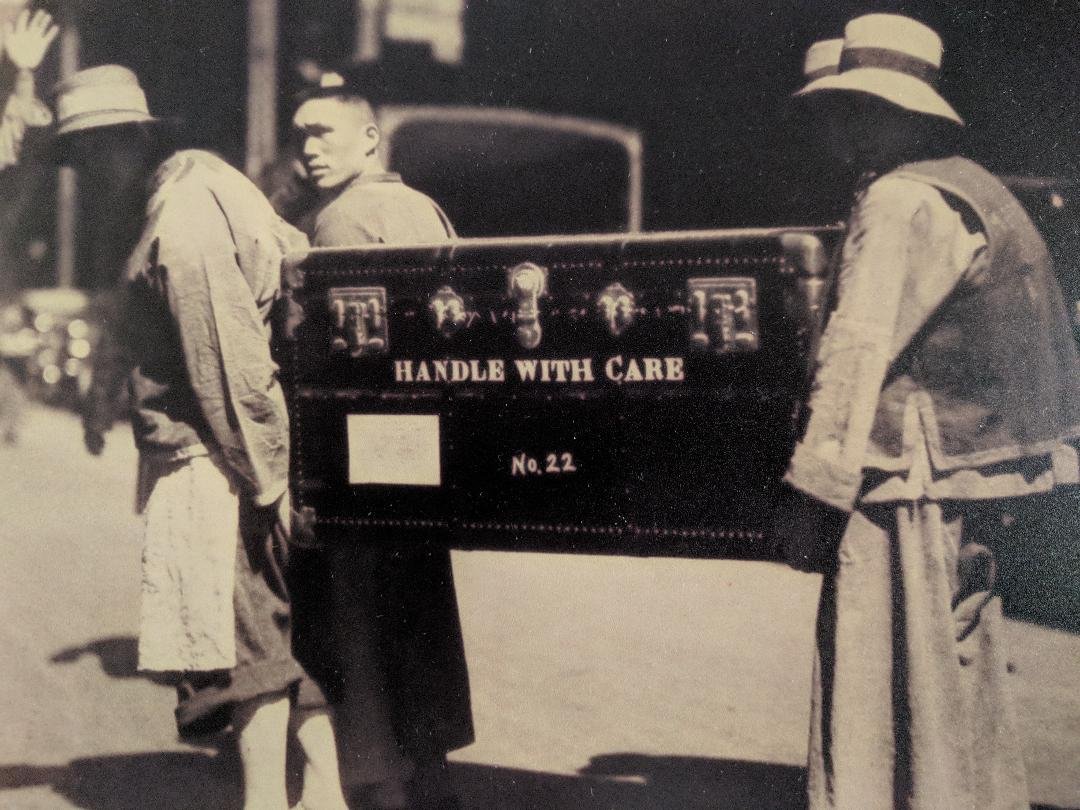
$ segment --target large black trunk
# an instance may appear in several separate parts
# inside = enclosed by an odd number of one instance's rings
[[[837,234],[828,230],[792,229],[462,241],[444,246],[315,250],[291,262],[286,272],[293,296],[279,351],[291,398],[294,499],[325,535],[351,528],[406,537],[437,533],[460,547],[663,554],[761,556],[764,524],[796,435],[825,283],[825,259]]]

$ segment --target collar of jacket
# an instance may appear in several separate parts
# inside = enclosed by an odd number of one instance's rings
[[[347,188],[374,183],[385,182],[403,182],[400,174],[393,172],[376,172],[374,173],[364,173],[359,175],[350,181],[346,186]]]

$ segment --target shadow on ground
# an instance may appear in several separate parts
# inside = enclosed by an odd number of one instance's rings
[[[702,758],[655,756],[624,752],[594,757],[577,775],[562,775],[474,764],[453,764],[451,779],[468,810],[760,810],[795,810],[803,807],[804,769],[785,765]],[[0,806],[16,808],[19,794],[7,792],[47,787],[74,807],[86,810],[239,810],[238,772],[235,757],[225,749],[217,753],[165,752],[78,759],[65,766],[0,765]],[[1033,806],[1033,810],[1064,810],[1047,806]]]
[[[480,765],[453,764],[452,778],[457,791],[469,810],[691,810],[722,808],[749,808],[775,810],[801,807],[802,769],[787,766],[677,757],[655,757],[636,754],[613,754],[594,758],[580,775],[560,775]],[[46,786],[78,808],[91,810],[202,810],[236,810],[238,806],[237,762],[228,753],[165,752],[74,760],[67,767],[0,766],[0,803],[18,800],[9,791]]]
[[[162,752],[78,759],[65,766],[0,765],[0,792],[47,786],[56,794],[63,797],[74,807],[90,810],[208,810],[239,810],[238,766],[234,757],[227,753]],[[19,807],[17,794],[0,794],[0,807]]]
[[[110,677],[120,679],[141,678],[157,684],[171,686],[175,685],[175,676],[166,673],[142,672],[138,670],[138,643],[136,638],[129,636],[116,636],[95,640],[80,646],[66,648],[54,654],[49,661],[54,664],[71,664],[90,654],[97,658],[104,673]]]
[[[758,810],[786,810],[803,807],[803,769],[791,766],[704,758],[652,756],[633,753],[597,755],[576,776],[554,774],[470,764],[454,764],[452,778],[460,796],[468,808],[497,808],[504,810],[699,810],[721,808],[754,808]]]
[[[575,776],[457,763],[452,766],[452,776],[457,791],[470,810],[661,810],[803,810],[805,806],[805,769],[788,765],[696,757],[659,756],[636,753],[615,753],[596,756]],[[1032,805],[1032,810],[1069,810],[1049,805]]]

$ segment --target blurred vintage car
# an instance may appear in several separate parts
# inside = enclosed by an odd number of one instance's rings
[[[478,237],[635,232],[642,229],[642,139],[636,130],[603,121],[520,110],[454,106],[383,106],[378,111],[387,165],[408,183],[433,197],[443,206],[461,236]]]

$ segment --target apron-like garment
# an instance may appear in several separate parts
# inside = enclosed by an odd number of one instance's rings
[[[231,668],[236,665],[234,595],[240,504],[226,477],[208,455],[204,455],[172,461],[161,460],[145,455],[140,461],[140,500],[145,521],[142,562],[142,592],[139,641],[139,669],[155,671],[205,671]]]

